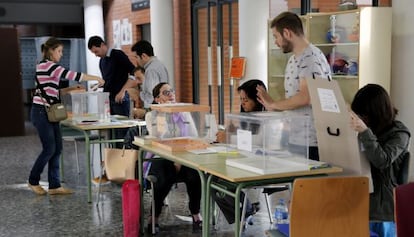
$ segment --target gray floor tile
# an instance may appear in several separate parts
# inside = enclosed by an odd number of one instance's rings
[[[0,167],[2,175],[0,181],[0,237],[28,236],[32,237],[59,236],[123,236],[121,189],[120,185],[116,184],[103,185],[101,201],[97,207],[95,204],[97,189],[93,188],[93,204],[87,204],[87,191],[83,151],[83,146],[78,146],[81,162],[80,174],[77,173],[73,143],[65,143],[64,147],[65,161],[65,181],[64,185],[75,190],[74,195],[58,196],[38,196],[32,193],[27,186],[27,180],[30,169],[41,148],[40,142],[33,127],[27,122],[26,127],[27,135],[22,137],[0,137]],[[169,205],[163,209],[163,213],[160,219],[161,231],[157,236],[202,236],[198,233],[192,233],[192,227],[187,206],[186,192],[184,184],[179,184],[177,189],[173,189],[168,198]],[[261,194],[261,210],[255,215],[254,224],[246,229],[243,236],[265,236],[265,231],[271,228],[263,196]],[[227,223],[221,214],[218,219],[217,230],[211,230],[211,236],[222,237],[233,236],[233,226]],[[150,195],[145,193],[143,203],[145,210],[144,216],[148,217]],[[280,196],[287,197],[287,191],[272,196],[272,204]],[[47,182],[40,183],[47,189]],[[41,180],[46,180],[45,171]],[[150,236],[148,233],[143,236]]]

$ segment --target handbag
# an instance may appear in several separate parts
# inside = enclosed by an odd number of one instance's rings
[[[52,122],[58,122],[66,119],[67,117],[67,112],[65,106],[61,103],[55,103],[57,104],[53,104],[48,107],[45,105],[48,118],[49,121]]]
[[[45,93],[42,87],[38,86],[38,90],[41,92],[37,94],[41,97],[42,100],[47,113],[47,115],[49,122],[58,122],[64,120],[68,117],[67,114],[66,108],[65,108],[64,104],[60,103],[55,103],[53,104],[49,102],[47,102],[51,105],[49,107],[43,102],[47,99],[44,99],[42,95],[46,94]],[[36,76],[36,78],[37,84],[40,85],[39,81],[38,80]]]
[[[106,175],[109,180],[121,183],[129,179],[135,179],[135,171],[136,163],[138,159],[138,151],[134,149],[104,148],[104,167]]]

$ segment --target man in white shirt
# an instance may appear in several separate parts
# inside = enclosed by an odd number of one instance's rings
[[[293,53],[288,62],[285,69],[285,99],[277,101],[273,100],[264,87],[257,87],[257,95],[259,100],[265,107],[267,111],[274,110],[281,111],[286,110],[290,110],[301,115],[307,115],[311,117],[311,121],[309,127],[309,159],[319,160],[316,136],[316,131],[313,122],[313,118],[310,98],[306,78],[331,78],[331,70],[326,58],[322,51],[308,41],[305,37],[301,19],[296,14],[289,12],[283,12],[273,19],[271,23],[272,34],[275,39],[275,44],[282,49],[284,53]],[[299,132],[307,129],[297,129],[298,133],[292,145],[297,145],[302,146],[306,144],[306,135]],[[305,123],[303,126],[308,126]]]

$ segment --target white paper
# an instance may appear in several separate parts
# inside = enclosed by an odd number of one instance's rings
[[[331,112],[340,113],[339,107],[337,99],[333,90],[329,89],[321,88],[317,88],[317,90],[321,105],[321,110],[325,112]]]
[[[261,157],[252,157],[236,159],[226,159],[226,165],[227,165],[252,172],[260,174],[272,174],[293,172],[302,171],[307,171],[311,168],[305,163],[295,162],[288,159],[279,158],[273,157],[265,157],[259,156]]]
[[[217,152],[217,151],[213,149],[209,148],[204,148],[206,149],[200,149],[188,150],[188,152],[199,155],[204,154],[218,153]]]
[[[247,130],[238,129],[237,132],[237,147],[238,149],[247,151],[251,152],[252,150],[252,132]]]
[[[372,5],[372,0],[356,0],[357,5]]]

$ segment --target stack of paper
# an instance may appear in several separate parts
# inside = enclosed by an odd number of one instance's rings
[[[242,169],[252,172],[260,174],[269,174],[282,173],[302,171],[306,171],[311,169],[315,169],[315,167],[326,167],[326,163],[314,161],[310,161],[306,159],[300,158],[297,159],[287,158],[267,157],[259,156],[244,158],[236,159],[230,159],[226,160],[226,165],[227,165]]]

